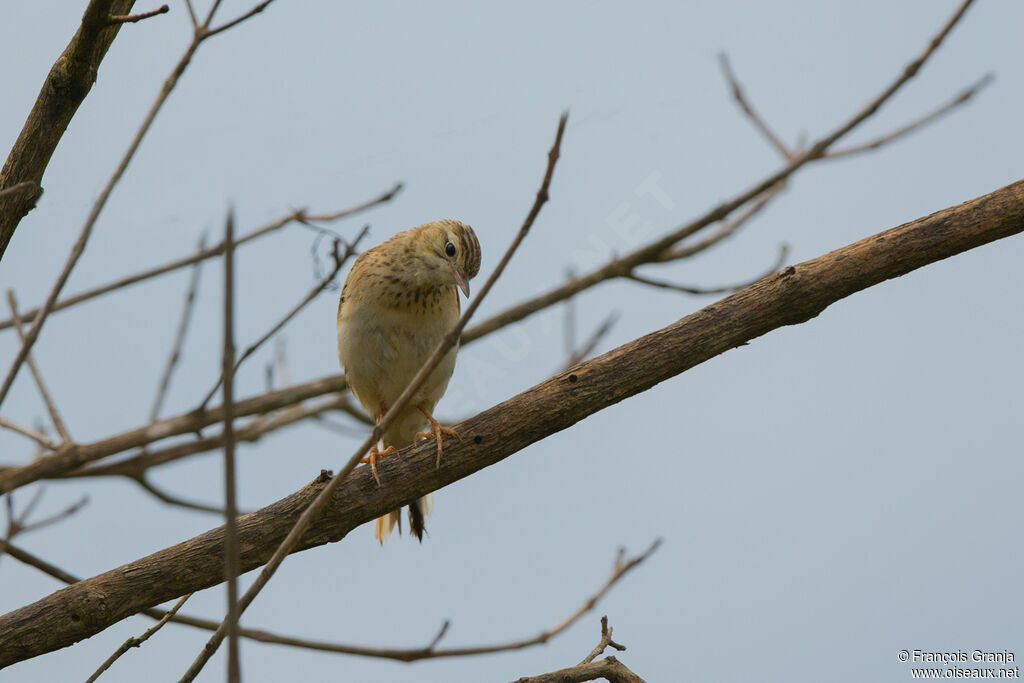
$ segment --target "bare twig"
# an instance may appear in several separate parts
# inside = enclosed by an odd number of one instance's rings
[[[719,56],[719,61],[724,75],[729,85],[734,98],[741,109],[775,149],[787,160],[792,160],[795,156],[790,150],[772,130],[763,119],[753,108],[745,96],[743,89],[735,76],[726,53],[722,52]]]
[[[19,520],[18,527],[12,534],[9,531],[8,538],[17,533],[26,533],[34,531],[50,526],[70,517],[87,505],[89,501],[89,496],[83,495],[80,499],[68,506],[64,509],[44,519],[33,522],[29,522],[25,519]],[[23,517],[27,516],[27,510],[26,513]]]
[[[228,22],[214,29],[208,29],[205,33],[207,37],[213,36],[230,29],[265,10],[274,0],[265,0],[256,5],[247,12]],[[220,0],[215,0],[214,5],[211,9],[206,25],[209,25],[209,20],[215,12]]]
[[[984,76],[948,102],[929,113],[889,133],[869,142],[831,151],[826,155],[825,159],[836,159],[872,151],[916,131],[940,118],[955,109],[965,104],[994,80],[994,75],[990,73]]]
[[[189,256],[120,279],[80,293],[59,301],[53,305],[51,312],[59,311],[99,296],[194,264],[207,259],[223,255],[225,246],[222,242],[212,247],[200,250]],[[298,209],[236,239],[236,248],[243,244],[276,231],[294,222],[308,221],[331,222],[352,216],[389,201],[401,191],[403,184],[398,183],[382,195],[351,208],[325,214],[308,214],[306,209]],[[8,319],[0,322],[0,330],[7,329],[13,326],[13,320]],[[37,315],[40,309],[36,308],[23,313],[25,317],[31,318]]]
[[[653,279],[631,272],[625,277],[639,283],[659,288],[667,289],[693,295],[704,295],[730,293],[744,288],[757,281],[775,273],[782,267],[788,255],[788,244],[781,244],[778,255],[772,266],[761,274],[745,282],[714,287],[701,287],[677,284]]]
[[[196,262],[192,267],[191,274],[179,323],[170,354],[161,379],[150,415],[150,421],[154,422],[158,418],[169,388],[172,377],[180,359],[181,353],[192,317],[201,273],[202,262]],[[207,233],[203,232],[198,247],[200,252],[204,250],[206,246]]]
[[[231,26],[225,26],[215,32],[196,29],[192,41],[164,84],[114,172],[95,201],[65,264],[44,303],[35,318],[0,388],[0,405],[5,399],[16,376],[28,353],[38,337],[44,323],[77,262],[84,251],[94,226],[114,189],[127,169],[130,162],[163,105],[178,82],[199,47],[205,39]],[[248,18],[250,14],[241,17],[231,25]],[[215,2],[210,17],[220,2]]]
[[[155,10],[133,15],[114,15],[110,16],[106,23],[109,25],[129,23],[134,23],[169,12],[169,6],[165,4]]]
[[[57,451],[60,447],[52,441],[45,435],[17,424],[6,418],[0,416],[0,427],[15,432],[35,441],[41,447],[50,451]]]
[[[228,215],[225,228],[224,285],[224,321],[222,366],[224,418],[223,426],[225,499],[225,538],[224,569],[226,578],[228,655],[227,678],[229,683],[240,683],[240,664],[238,642],[238,598],[239,550],[237,514],[234,419],[234,385],[235,363],[234,328],[234,217],[232,210]]]
[[[72,439],[58,411],[35,363],[33,357],[30,352],[26,357],[25,362],[28,367],[56,431],[64,443],[71,443]],[[7,289],[7,301],[19,340],[24,343],[25,337],[23,332],[21,319],[17,309],[17,303],[13,290]]]
[[[153,484],[143,473],[134,476],[126,474],[124,476],[134,481],[144,490],[149,493],[162,502],[174,506],[192,510],[217,514],[224,517],[226,514],[225,509],[217,507],[183,499],[166,492]]]
[[[602,616],[600,621],[601,625],[601,637],[597,646],[582,660],[580,664],[587,664],[593,661],[596,657],[600,655],[609,647],[619,651],[626,651],[626,647],[616,642],[612,638],[612,630],[608,625],[608,620],[607,616]]]
[[[780,196],[786,184],[782,182],[774,186],[748,204],[734,217],[721,221],[716,229],[702,239],[680,245],[670,249],[657,256],[652,262],[659,263],[681,260],[692,257],[707,250],[733,235],[748,222],[762,212],[771,201]]]
[[[897,78],[853,116],[794,158],[782,168],[726,202],[644,246],[564,285],[519,304],[468,329],[462,342],[476,339],[504,326],[523,320],[537,312],[607,280],[624,277],[635,267],[658,260],[679,242],[711,224],[722,220],[754,199],[775,188],[808,163],[821,159],[835,143],[871,116],[913,77],[917,74],[959,21],[974,0],[964,0],[958,8],[931,40],[923,51],[901,71]]]
[[[35,521],[29,521],[29,519],[45,493],[45,487],[39,486],[26,506],[22,510],[20,514],[16,513],[14,507],[14,497],[13,493],[8,494],[4,499],[7,518],[5,540],[9,541],[20,534],[35,531],[55,524],[73,515],[88,503],[88,496],[84,496],[68,507],[48,517]],[[4,554],[4,546],[0,545],[0,555]]]
[[[617,553],[612,572],[604,584],[570,615],[555,625],[542,631],[534,636],[490,645],[439,649],[438,646],[450,627],[450,622],[446,619],[428,645],[417,648],[375,648],[313,640],[278,634],[259,629],[239,628],[239,636],[259,642],[283,645],[309,650],[409,662],[430,659],[473,656],[526,649],[530,647],[545,644],[565,631],[593,609],[596,605],[624,576],[651,556],[663,542],[659,538],[639,556],[623,561],[623,550]],[[16,546],[0,539],[0,552],[6,551],[14,558],[68,584],[77,583],[80,579]],[[171,620],[176,623],[212,631],[217,629],[219,622],[176,614]],[[158,620],[168,616],[166,612],[154,608],[145,610],[140,613]]]
[[[560,119],[554,143],[548,155],[548,164],[537,196],[522,226],[497,266],[467,310],[395,402],[348,461],[304,511],[240,601],[239,609],[243,612],[270,579],[287,556],[293,550],[312,521],[317,517],[333,493],[403,408],[446,354],[457,342],[467,322],[484,299],[531,228],[543,205],[547,202],[550,183],[559,154],[568,114],[564,113]],[[192,681],[222,642],[226,629],[223,624],[214,634],[184,676],[183,681]]]
[[[269,330],[243,352],[232,368],[236,373],[242,363],[279,331],[321,293],[327,288],[347,262],[356,252],[357,245],[368,232],[370,226],[366,226],[360,232],[350,243],[346,243],[344,252],[340,252],[337,239],[333,246],[334,265],[333,269],[309,291],[303,299],[299,302]],[[223,371],[214,386],[207,394],[199,405],[198,410],[204,409],[224,380]]]
[[[563,368],[566,369],[578,363],[588,357],[593,351],[618,320],[619,314],[617,311],[612,311],[605,319],[593,332],[583,345],[578,349],[572,350]]]
[[[130,649],[139,647],[165,625],[168,621],[172,619],[178,611],[193,594],[189,593],[178,600],[173,607],[150,628],[138,637],[133,637],[128,639],[87,679],[86,683],[93,683],[122,655]]]

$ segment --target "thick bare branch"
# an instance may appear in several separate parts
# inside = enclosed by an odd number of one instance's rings
[[[11,366],[0,387],[0,405],[6,397],[28,353],[38,337],[43,325],[76,264],[84,251],[96,223],[110,196],[124,174],[134,155],[163,105],[177,84],[198,48],[204,41],[216,33],[197,29],[194,33],[192,41],[175,67],[167,78],[115,170],[95,201],[66,262],[38,313],[35,317]],[[103,22],[110,16],[110,2],[102,3],[98,0],[94,0],[94,4],[106,4],[106,9],[97,20]],[[109,32],[116,32],[122,24],[118,23],[104,29]],[[241,17],[240,21],[249,18],[251,14]],[[127,9],[116,13],[126,15]],[[215,2],[211,17],[218,3]],[[18,182],[24,178],[14,178]]]
[[[614,657],[609,656],[600,661],[581,664],[576,666],[536,676],[520,678],[514,683],[580,683],[597,680],[606,680],[612,683],[644,683],[644,680],[631,671]]]
[[[497,462],[547,436],[567,428],[586,417],[779,327],[799,324],[814,318],[830,305],[858,291],[954,255],[1024,231],[1024,180],[981,197],[881,233],[772,275],[677,322],[570,369],[457,426],[464,439],[451,443],[439,468],[434,444],[425,441],[403,450],[398,457],[383,460],[378,469],[386,486],[378,487],[365,467],[350,476],[301,538],[296,551],[340,540],[355,527]],[[190,540],[69,587],[0,618],[0,667],[74,643],[146,608],[222,581],[223,529],[215,529]],[[239,519],[242,572],[264,564],[312,500],[327,487],[326,475],[293,495]]]
[[[72,118],[95,82],[99,66],[121,25],[110,26],[108,20],[112,14],[128,14],[135,0],[91,0],[84,12],[80,26],[62,54],[51,67],[32,109],[0,173],[0,191],[30,182],[23,191],[6,195],[0,210],[0,260],[3,255],[20,221],[34,206],[41,192],[41,181],[50,159]]]

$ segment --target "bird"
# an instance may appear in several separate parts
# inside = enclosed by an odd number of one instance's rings
[[[360,254],[347,276],[341,292],[337,316],[339,360],[351,392],[375,423],[379,423],[445,336],[458,322],[461,309],[459,291],[469,298],[469,281],[479,272],[481,249],[472,227],[456,220],[438,220],[398,233],[381,244]],[[443,452],[443,437],[460,438],[455,431],[442,426],[433,416],[434,408],[445,392],[455,366],[458,344],[452,347],[409,402],[382,433],[383,451],[374,444],[363,462],[368,464],[378,485],[377,459],[414,443],[419,438],[435,438],[439,466]],[[433,507],[430,494],[409,505],[409,523],[412,534],[422,543],[426,519]],[[397,524],[401,535],[401,508],[376,519],[375,538],[382,544]]]

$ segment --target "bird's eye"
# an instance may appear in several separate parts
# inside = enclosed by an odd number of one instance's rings
[[[456,253],[456,248],[454,244],[450,242],[448,242],[445,247],[445,252],[448,257],[454,257]]]

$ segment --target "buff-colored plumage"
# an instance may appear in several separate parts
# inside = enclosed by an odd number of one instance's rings
[[[471,227],[456,221],[442,219],[401,233],[357,257],[342,290],[338,312],[338,353],[350,389],[375,422],[381,419],[450,329],[457,323],[460,314],[459,289],[469,296],[468,281],[479,272],[480,246]],[[407,405],[383,433],[383,454],[373,448],[368,459],[376,477],[375,458],[411,444],[420,436],[433,436],[437,441],[439,462],[442,452],[442,435],[455,433],[442,427],[431,417],[436,404],[444,394],[455,365],[457,347],[451,349]],[[429,495],[410,507],[410,525],[414,534],[422,540],[423,521],[433,504]],[[382,543],[397,523],[401,532],[399,509],[377,520],[376,537]],[[420,430],[430,427],[429,435]]]

